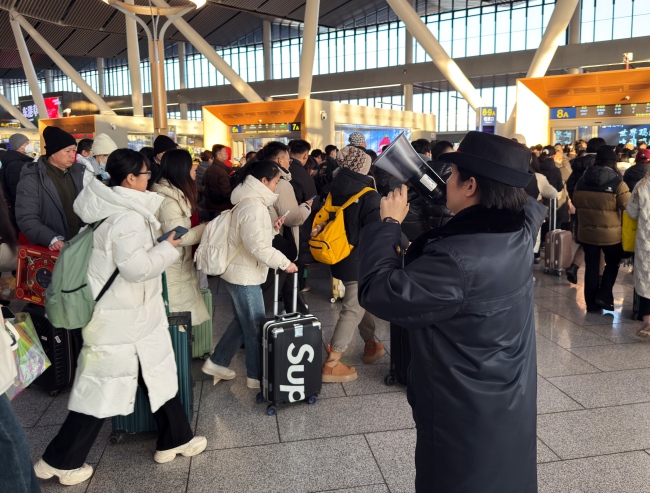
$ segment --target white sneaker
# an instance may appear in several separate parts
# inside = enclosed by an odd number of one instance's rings
[[[202,367],[202,371],[206,374],[213,376],[214,378],[213,384],[215,384],[221,380],[233,380],[236,376],[235,372],[225,367],[218,365],[214,363],[209,359],[207,359]]]
[[[207,445],[207,439],[203,436],[195,436],[194,438],[185,444],[169,450],[161,451],[156,451],[154,455],[154,460],[158,463],[165,463],[174,460],[174,459],[178,453],[186,457],[196,456],[204,451]]]
[[[247,377],[247,386],[249,389],[253,389],[260,390],[260,381],[257,379],[253,379],[249,377]]]
[[[34,466],[34,470],[37,477],[41,479],[49,479],[56,475],[59,479],[60,484],[68,486],[78,484],[88,480],[92,476],[93,472],[92,466],[85,464],[81,467],[77,469],[67,470],[60,470],[53,467],[48,464],[41,458]]]

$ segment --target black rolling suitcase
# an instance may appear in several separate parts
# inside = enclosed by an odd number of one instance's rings
[[[390,372],[385,378],[385,383],[390,386],[395,384],[396,382],[401,384],[406,385],[408,380],[407,373],[410,362],[410,343],[408,330],[391,323],[390,326],[390,339],[391,343],[390,360]]]
[[[262,367],[261,391],[256,398],[259,403],[270,401],[266,414],[275,415],[277,403],[289,403],[304,401],[313,404],[321,390],[322,380],[322,336],[321,323],[312,315],[305,315],[296,312],[298,279],[295,273],[293,296],[293,313],[278,315],[278,276],[276,273],[274,287],[274,317],[263,324],[262,331],[261,357]]]
[[[68,330],[61,328],[55,328],[47,319],[44,307],[30,303],[24,307],[22,311],[30,315],[36,331],[47,356],[52,365],[32,383],[50,392],[50,395],[55,396],[61,390],[72,384],[77,366],[77,360],[83,344],[81,329]]]

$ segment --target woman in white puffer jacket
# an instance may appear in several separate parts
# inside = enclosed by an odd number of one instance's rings
[[[196,326],[208,321],[210,317],[201,294],[192,253],[192,246],[199,243],[206,225],[204,224],[191,228],[191,215],[197,208],[197,189],[194,180],[197,173],[188,150],[176,149],[165,153],[161,161],[160,176],[151,189],[164,199],[157,215],[164,234],[178,226],[182,226],[189,230],[182,238],[179,248],[180,258],[166,270],[169,304],[170,312],[191,312],[192,325]]]
[[[95,298],[117,268],[118,276],[95,306],[91,320],[82,330],[84,340],[68,405],[69,413],[57,436],[51,441],[42,458],[34,467],[37,477],[46,479],[57,476],[62,484],[69,485],[81,483],[92,476],[92,467],[84,462],[107,417],[133,413],[138,382],[147,393],[158,429],[158,439],[154,460],[159,463],[173,460],[178,453],[188,457],[201,453],[207,445],[206,437],[194,437],[183,407],[178,397],[177,370],[162,295],[162,273],[178,259],[178,240],[173,236],[158,244],[155,239],[160,235],[160,226],[155,216],[163,200],[161,196],[146,191],[150,174],[148,161],[141,153],[127,149],[118,149],[109,156],[105,170],[111,175],[109,188],[96,179],[87,184],[74,202],[74,211],[87,225],[104,220],[95,230],[88,270],[88,281]]]
[[[237,253],[221,278],[233,300],[235,316],[217,345],[212,355],[203,366],[203,372],[213,376],[216,381],[235,379],[235,372],[228,368],[232,358],[244,342],[246,353],[247,387],[260,390],[259,344],[258,339],[259,330],[265,317],[265,312],[261,284],[266,280],[268,269],[281,269],[288,273],[297,273],[297,267],[279,251],[272,247],[273,236],[277,233],[284,222],[284,216],[272,223],[269,208],[278,198],[276,191],[280,177],[280,170],[275,162],[267,160],[248,163],[242,171],[242,183],[233,190],[231,200],[233,205],[231,226],[227,237],[229,257]]]
[[[643,325],[637,333],[638,337],[650,338],[650,172],[637,183],[627,204],[626,210],[631,219],[638,219],[634,255],[634,279],[635,291],[639,298],[639,314],[643,320]]]

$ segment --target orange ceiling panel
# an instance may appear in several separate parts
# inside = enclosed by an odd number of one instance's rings
[[[221,105],[205,106],[204,108],[214,115],[227,125],[243,125],[263,123],[284,123],[299,122],[303,121],[304,113],[304,99],[297,100],[287,100],[263,102],[228,104]]]
[[[643,69],[608,71],[604,72],[550,76],[538,78],[517,79],[538,96],[546,104],[550,107],[561,107],[607,105],[650,102],[650,68]]]

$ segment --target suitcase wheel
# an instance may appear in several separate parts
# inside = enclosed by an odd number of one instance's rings
[[[277,411],[275,406],[271,404],[271,405],[268,406],[267,411],[266,410],[267,415],[272,416],[276,414],[276,410]]]
[[[315,395],[313,395],[309,397],[307,401],[309,405],[315,404],[317,399]]]
[[[256,402],[259,404],[263,403],[265,400],[262,394],[260,393],[259,392],[256,396]]]
[[[59,394],[59,390],[51,390],[49,393],[49,394],[51,397],[55,397]]]
[[[109,443],[112,445],[116,445],[123,441],[124,434],[120,433],[114,433],[109,436]]]
[[[331,298],[331,300],[330,300],[332,304],[336,303],[337,299],[336,301],[336,298]]]
[[[545,274],[548,274],[549,273],[549,269],[547,268],[545,268],[544,271]]]
[[[397,381],[395,376],[391,375],[387,375],[384,380],[386,385],[389,386],[393,386],[396,382]]]
[[[208,359],[211,355],[210,353],[205,353],[202,357],[202,358],[204,361]]]

